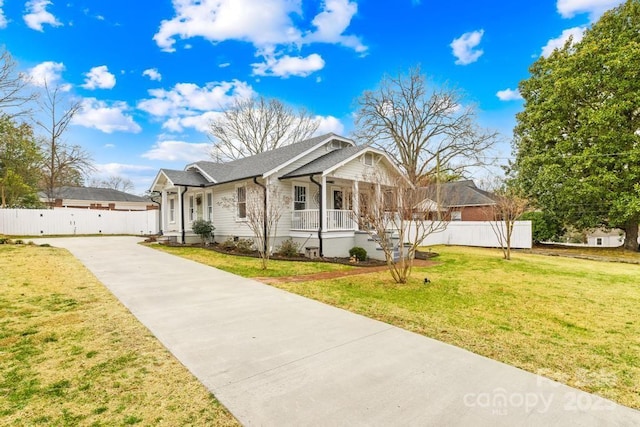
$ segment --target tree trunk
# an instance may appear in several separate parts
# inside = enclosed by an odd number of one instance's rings
[[[624,249],[629,250],[635,251],[639,251],[638,238],[640,218],[634,217],[625,223],[625,232]]]

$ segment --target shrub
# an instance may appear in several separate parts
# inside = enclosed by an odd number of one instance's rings
[[[236,248],[236,243],[232,237],[230,237],[220,244],[220,247],[225,250],[235,250]]]
[[[10,244],[11,242],[10,238],[6,237],[0,237],[0,244]]]
[[[295,257],[299,255],[300,251],[301,244],[294,242],[292,238],[288,238],[281,243],[278,247],[276,253],[279,255],[286,257]]]
[[[20,245],[24,244],[24,241],[21,239],[17,239],[13,242],[15,243],[13,244]]]
[[[239,253],[243,253],[245,254],[250,253],[254,251],[254,244],[253,240],[249,239],[240,239],[235,242],[235,248]]]
[[[366,261],[367,255],[367,253],[365,249],[361,247],[354,247],[349,250],[349,253],[351,257],[355,257],[358,261]]]
[[[212,237],[215,228],[211,222],[211,221],[199,219],[192,222],[192,229],[194,233],[198,234],[201,238],[203,246],[208,238]]]

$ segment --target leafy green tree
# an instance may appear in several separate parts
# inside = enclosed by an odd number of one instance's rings
[[[626,232],[624,247],[631,250],[637,250],[638,225],[640,221],[640,0],[630,0],[605,14],[585,34],[581,42],[574,44],[570,41],[547,58],[541,57],[530,68],[530,78],[520,83],[520,92],[525,100],[524,111],[518,114],[514,145],[515,160],[512,171],[516,176],[521,190],[551,217],[580,229],[594,228],[599,226],[621,228]]]
[[[520,216],[519,220],[527,221],[527,220],[532,222],[532,238],[534,243],[553,241],[559,241],[560,237],[565,233],[565,230],[561,223],[550,217],[546,213],[539,211],[532,211],[524,213]]]
[[[42,158],[39,148],[30,126],[26,124],[16,124],[8,115],[1,115],[0,120],[0,207],[4,208],[14,206],[33,207],[38,205],[37,188]]]

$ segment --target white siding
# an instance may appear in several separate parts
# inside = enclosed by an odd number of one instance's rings
[[[385,177],[388,172],[388,168],[384,162],[382,161],[374,166],[367,166],[363,164],[360,156],[344,165],[339,168],[329,175],[331,177],[364,182],[375,182]],[[384,178],[381,183],[382,184],[386,184]]]

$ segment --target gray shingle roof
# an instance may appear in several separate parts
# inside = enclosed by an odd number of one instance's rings
[[[209,183],[201,174],[194,170],[190,170],[184,171],[165,169],[160,169],[171,181],[174,185],[195,186],[204,186]]]
[[[207,161],[196,162],[195,164],[218,183],[231,182],[262,175],[276,168],[291,159],[299,155],[312,148],[323,141],[337,135],[329,133],[288,145],[241,159],[225,163],[219,163]]]
[[[361,151],[367,148],[367,146],[354,146],[332,151],[289,173],[283,176],[282,178],[291,178],[301,176],[306,176],[314,174],[318,174],[338,164]]]
[[[440,184],[441,190],[442,204],[449,207],[472,206],[483,206],[496,204],[492,194],[476,187],[475,183],[471,180],[458,181],[445,183]],[[427,187],[427,192],[435,194],[436,190],[436,184]]]
[[[66,186],[54,189],[54,198],[59,199],[84,200],[89,201],[101,201],[124,202],[149,202],[146,198],[116,190],[107,188],[83,187],[74,187]]]

